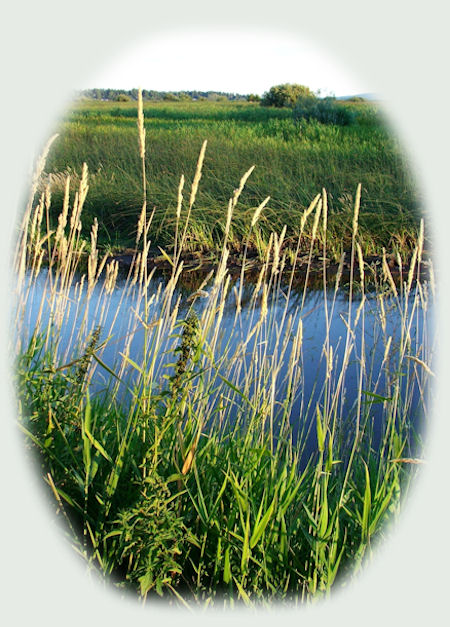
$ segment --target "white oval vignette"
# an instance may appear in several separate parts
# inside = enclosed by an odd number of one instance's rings
[[[3,612],[9,624],[25,624],[26,620],[49,625],[78,625],[101,621],[109,625],[170,619],[189,623],[274,621],[279,610],[286,621],[308,620],[347,626],[400,622],[410,625],[422,624],[444,608],[447,577],[445,566],[450,555],[445,531],[449,510],[446,500],[446,444],[449,440],[449,422],[442,383],[449,368],[444,359],[449,344],[443,317],[448,309],[448,281],[444,273],[448,262],[447,169],[446,142],[450,140],[447,100],[446,61],[450,53],[445,31],[445,9],[437,1],[416,9],[404,0],[393,5],[387,0],[365,7],[355,0],[325,0],[319,4],[285,0],[277,2],[233,1],[213,8],[202,0],[183,4],[177,0],[166,7],[132,0],[120,7],[102,0],[92,3],[82,0],[74,5],[60,5],[54,0],[43,0],[35,6],[12,5],[5,21],[5,35],[0,44],[4,65],[2,103],[2,206],[1,287],[3,298],[1,334],[2,390],[4,413],[3,451],[1,456],[3,485],[2,536],[6,554],[2,566]],[[8,350],[8,318],[11,293],[10,255],[13,231],[33,160],[78,85],[84,84],[87,76],[94,78],[146,38],[163,39],[164,33],[212,31],[218,27],[224,32],[274,32],[279,38],[306,38],[326,55],[336,53],[336,64],[349,70],[351,77],[384,96],[386,109],[407,150],[432,217],[438,283],[440,352],[434,393],[437,398],[427,434],[424,472],[406,503],[397,529],[392,530],[390,542],[378,550],[370,568],[357,582],[328,602],[294,610],[274,608],[259,614],[245,612],[196,614],[193,618],[180,611],[151,606],[144,608],[87,578],[84,567],[62,539],[60,526],[52,520],[42,498],[42,490],[25,461],[15,423],[14,390],[11,381],[11,354]],[[258,58],[250,58],[253,48],[249,45],[249,59],[245,61],[249,77]],[[188,89],[217,89],[221,86],[184,86]],[[278,82],[309,82],[283,76]],[[187,59],[179,58],[181,69]]]

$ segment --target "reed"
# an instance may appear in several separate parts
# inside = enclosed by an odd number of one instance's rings
[[[428,414],[433,342],[427,320],[432,300],[432,286],[423,274],[423,226],[407,276],[396,284],[385,256],[382,271],[375,278],[375,295],[367,291],[365,261],[357,227],[361,188],[356,189],[351,234],[351,274],[346,293],[348,307],[342,318],[346,337],[335,340],[330,325],[344,287],[342,276],[343,255],[334,285],[329,285],[325,264],[319,306],[323,308],[325,333],[312,392],[305,384],[309,376],[305,348],[309,312],[305,308],[312,255],[320,232],[323,260],[327,255],[328,196],[325,190],[316,195],[302,215],[291,267],[287,269],[283,244],[287,228],[270,234],[256,285],[247,284],[246,259],[249,239],[269,199],[259,200],[248,226],[239,283],[233,286],[230,274],[228,239],[236,206],[254,168],[247,170],[229,200],[221,252],[216,265],[193,295],[186,297],[180,288],[189,221],[194,212],[207,145],[202,145],[185,214],[183,208],[184,175],[179,179],[175,237],[169,281],[161,282],[148,262],[150,222],[146,208],[145,136],[142,103],[138,107],[138,149],[142,165],[142,209],[137,229],[137,249],[126,277],[119,278],[117,264],[99,256],[96,221],[92,227],[87,275],[79,273],[82,244],[79,237],[83,206],[89,189],[87,168],[83,168],[77,193],[72,198],[68,183],[55,233],[43,218],[50,202],[50,192],[35,201],[36,185],[18,239],[15,268],[20,279],[16,293],[15,330],[19,422],[27,444],[39,455],[38,469],[67,520],[70,540],[89,563],[117,585],[131,587],[143,601],[157,593],[173,604],[234,606],[264,604],[275,600],[297,604],[311,601],[346,583],[368,564],[375,544],[384,539],[420,466],[421,448],[413,413]],[[309,216],[313,216],[304,288],[298,296],[293,292],[293,279]],[[382,357],[378,366],[366,346],[366,335],[371,334]],[[398,334],[391,328],[392,311],[401,329]],[[47,265],[41,263],[44,243],[47,248]],[[356,380],[354,399],[346,390]]]

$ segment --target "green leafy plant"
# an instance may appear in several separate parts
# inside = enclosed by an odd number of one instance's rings
[[[173,588],[178,585],[182,571],[180,558],[186,537],[183,520],[176,515],[176,502],[164,481],[155,472],[148,476],[141,498],[131,508],[121,511],[110,532],[106,537],[115,539],[116,544],[115,549],[117,556],[117,567],[124,566],[127,581],[138,586],[141,596],[145,599],[148,593],[153,590],[159,595],[163,594],[165,588]]]

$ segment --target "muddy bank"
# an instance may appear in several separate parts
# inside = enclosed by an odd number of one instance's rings
[[[218,259],[215,254],[195,252],[182,255],[183,269],[180,277],[184,287],[190,286],[194,291],[207,274],[217,267]],[[295,265],[294,276],[294,284],[303,284],[308,274],[308,286],[313,287],[323,285],[324,258],[320,256],[313,256],[309,264],[309,255],[300,255]],[[396,255],[387,255],[386,261],[394,281],[398,283],[408,278],[412,256],[402,261],[400,265]],[[383,274],[383,260],[381,255],[372,255],[364,258],[365,281],[368,283],[377,281]],[[166,257],[158,250],[150,250],[148,258],[148,269],[155,269],[165,277],[171,276],[172,266]],[[256,252],[249,251],[245,259],[245,266],[244,271],[246,282],[255,283],[258,279],[262,265],[261,260]],[[115,260],[118,264],[120,273],[125,274],[129,271],[137,256],[137,250],[127,249],[121,252],[108,256],[108,263]],[[238,280],[242,271],[243,256],[241,252],[231,252],[228,258],[227,267],[232,280]],[[327,280],[331,283],[335,278],[339,269],[339,263],[331,259],[325,259],[325,265]],[[351,253],[345,253],[342,271],[341,285],[348,283],[351,275]],[[429,254],[425,254],[420,266],[420,278],[425,281],[429,276],[430,258]],[[292,265],[286,258],[283,272],[285,279],[292,270]],[[357,259],[355,254],[354,269],[354,280],[359,282],[359,268]],[[417,263],[414,269],[414,281],[417,277]],[[272,261],[269,265],[269,274],[272,267]]]
[[[293,287],[303,287],[307,279],[309,289],[319,289],[323,287],[324,273],[325,269],[327,283],[330,287],[335,283],[340,264],[336,260],[316,255],[310,259],[308,253],[298,256],[293,275]],[[178,280],[179,287],[187,292],[197,290],[208,274],[216,269],[219,261],[216,253],[193,252],[182,254],[183,268]],[[118,275],[125,279],[138,259],[139,251],[132,249],[125,249],[119,252],[108,255],[106,261],[102,263],[104,275],[108,263],[118,262]],[[364,257],[364,281],[367,288],[377,285],[385,279],[382,255],[372,255]],[[149,271],[155,270],[157,275],[164,279],[170,279],[173,268],[168,255],[163,255],[160,250],[150,249],[147,264]],[[409,278],[412,255],[400,262],[396,256],[392,254],[386,256],[386,262],[394,282],[398,285]],[[257,252],[249,251],[245,258],[244,274],[246,284],[257,284],[263,264]],[[236,282],[241,276],[244,257],[241,251],[237,252],[231,251],[227,261],[227,269],[232,281]],[[420,267],[415,263],[413,277],[414,283],[418,278],[418,271],[422,281],[430,279],[431,260],[429,254],[424,252]],[[351,277],[351,252],[344,255],[339,282],[340,289],[344,289],[349,285]],[[282,273],[281,283],[287,283],[291,280],[292,264],[286,255],[283,269],[279,263],[275,273]],[[78,273],[87,273],[88,253],[82,253],[77,262]],[[360,281],[359,265],[356,253],[353,268],[353,282],[358,285]],[[269,277],[273,269],[273,259],[269,261],[268,273]],[[45,254],[43,260],[44,265],[48,265],[48,259]],[[98,257],[103,258],[100,250]]]
[[[208,273],[217,266],[218,258],[216,254],[194,253],[184,253],[182,257],[184,272],[193,272]],[[114,261],[118,262],[120,270],[128,270],[136,259],[138,251],[129,249],[108,256],[107,263]],[[148,267],[164,271],[171,271],[172,266],[168,259],[158,251],[150,250],[148,257]],[[256,253],[248,252],[245,258],[245,274],[249,276],[253,274],[257,276],[262,266],[262,262]],[[401,268],[394,254],[386,257],[392,275],[409,272],[411,258],[403,261]],[[242,253],[235,253],[231,252],[228,258],[227,265],[230,274],[236,273],[241,274],[242,264],[244,260]],[[323,256],[313,256],[309,265],[311,274],[323,272],[324,260]],[[377,255],[364,257],[365,267],[375,270],[382,267],[382,257]],[[307,274],[309,255],[300,255],[297,260],[295,272]],[[340,263],[327,257],[325,264],[327,271],[334,275],[337,271]],[[346,252],[343,264],[343,272],[350,271],[351,267],[351,254]],[[292,269],[292,264],[286,258],[284,268],[288,270]],[[355,269],[357,266],[357,260],[355,254]],[[269,262],[270,269],[273,262]]]

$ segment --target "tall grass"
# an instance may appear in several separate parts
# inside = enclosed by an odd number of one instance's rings
[[[350,276],[343,351],[331,340],[330,325],[341,288],[343,257],[334,284],[328,285],[325,261],[328,253],[329,199],[324,189],[312,197],[300,218],[298,236],[289,268],[282,248],[287,229],[272,232],[264,249],[258,283],[246,286],[246,254],[270,199],[260,195],[245,227],[240,281],[232,286],[228,265],[234,218],[254,171],[250,168],[236,183],[225,213],[223,236],[216,267],[184,304],[177,288],[183,269],[183,250],[188,246],[190,221],[197,207],[208,146],[203,143],[188,193],[182,175],[175,198],[173,247],[162,253],[171,261],[171,276],[165,284],[158,281],[148,262],[154,213],[147,205],[149,191],[145,140],[142,105],[139,100],[137,148],[141,164],[141,210],[135,237],[136,253],[121,291],[117,293],[117,264],[98,252],[98,222],[93,222],[86,274],[79,273],[84,244],[80,237],[83,207],[90,192],[88,166],[83,167],[75,195],[68,179],[56,229],[50,229],[51,189],[28,203],[16,254],[17,300],[15,315],[19,420],[28,446],[37,452],[39,470],[67,523],[67,533],[81,555],[114,585],[134,589],[143,600],[156,593],[181,606],[255,604],[279,600],[295,603],[310,602],[353,578],[369,560],[375,541],[384,537],[420,464],[421,448],[413,426],[414,400],[419,394],[419,411],[427,415],[432,346],[426,318],[434,283],[423,280],[423,225],[406,275],[395,281],[385,256],[375,299],[366,292],[368,266],[364,261],[359,232],[360,186],[353,202],[349,252]],[[320,358],[325,367],[325,377],[315,382],[316,393],[308,398],[304,386],[308,355],[304,354],[305,298],[294,301],[292,287],[306,231],[310,265],[319,231],[324,266],[323,283],[326,332]],[[377,366],[365,345],[370,318],[383,358]],[[233,321],[223,333],[223,322],[229,294],[234,294]],[[389,336],[388,311],[395,311],[401,329],[398,337]],[[347,399],[347,385],[356,378],[358,391],[354,399]],[[125,332],[119,322],[132,307]],[[374,421],[374,406],[382,410],[377,428]],[[117,356],[112,364],[105,356],[111,348]],[[35,313],[31,327],[28,317],[32,301]],[[131,347],[137,337],[137,358]]]
[[[192,183],[194,165],[192,155],[207,137],[208,147],[197,203],[198,211],[190,219],[187,244],[194,250],[220,250],[224,234],[226,204],[243,172],[253,165],[257,165],[244,190],[234,216],[229,243],[232,249],[239,249],[253,211],[261,197],[271,196],[271,201],[249,243],[258,249],[258,240],[268,242],[272,230],[280,231],[287,225],[286,246],[295,248],[301,216],[318,189],[327,188],[329,211],[329,239],[335,246],[329,250],[338,260],[342,250],[348,250],[349,242],[341,237],[351,230],[352,204],[351,200],[358,183],[362,183],[363,199],[360,226],[361,244],[367,255],[380,254],[382,247],[393,253],[411,254],[418,235],[421,201],[398,143],[376,113],[367,105],[359,107],[355,125],[344,127],[312,121],[294,122],[291,110],[268,108],[260,105],[192,102],[167,104],[156,103],[145,106],[145,125],[151,148],[147,155],[148,193],[149,207],[156,207],[151,229],[152,238],[168,249],[174,244],[176,192],[180,172],[184,172],[187,182]],[[90,192],[85,208],[84,231],[87,236],[94,216],[99,219],[101,244],[119,247],[132,246],[141,205],[141,185],[139,157],[135,149],[135,113],[133,104],[79,103],[65,121],[49,156],[46,170],[53,183],[55,200],[62,202],[65,174],[72,173],[72,185],[75,190],[77,174],[85,161],[91,173]]]

